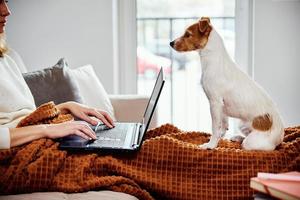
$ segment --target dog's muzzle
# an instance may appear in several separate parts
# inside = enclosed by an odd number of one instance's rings
[[[171,43],[170,41],[170,46],[173,47],[174,47],[175,42],[173,40]]]

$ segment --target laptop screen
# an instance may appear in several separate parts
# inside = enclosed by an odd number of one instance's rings
[[[150,98],[148,102],[148,104],[144,114],[143,120],[144,128],[145,128],[142,135],[147,131],[149,125],[153,114],[157,103],[161,92],[165,81],[164,78],[163,72],[163,68],[161,68],[158,75],[155,85]],[[142,139],[141,137],[140,139]]]

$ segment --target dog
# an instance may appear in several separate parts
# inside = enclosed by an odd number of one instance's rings
[[[225,48],[224,43],[221,37],[213,27],[208,17],[202,17],[198,22],[193,24],[187,28],[184,34],[170,43],[170,46],[178,52],[198,51],[200,57],[202,70],[201,83],[204,91],[209,101],[212,121],[212,135],[208,143],[200,145],[201,149],[212,149],[216,148],[221,137],[225,134],[228,129],[228,117],[239,118],[241,122],[240,130],[244,136],[242,142],[242,147],[247,150],[263,150],[270,151],[275,149],[283,140],[284,132],[284,128],[282,120],[274,104],[271,99],[264,90],[245,73],[239,69],[237,65],[228,54]]]

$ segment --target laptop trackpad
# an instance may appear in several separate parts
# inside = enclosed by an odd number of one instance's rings
[[[131,123],[127,123],[123,124],[122,123],[118,123],[115,128],[103,131],[97,132],[97,139],[92,143],[88,145],[92,147],[114,148],[123,148],[124,146],[129,147],[132,139],[134,128],[135,125]]]

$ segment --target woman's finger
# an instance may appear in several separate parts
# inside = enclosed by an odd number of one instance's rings
[[[111,128],[113,128],[113,125],[99,112],[97,110],[91,109],[88,114],[94,116],[100,120],[106,125]]]
[[[106,112],[104,111],[97,111],[99,112],[108,120],[110,124],[114,126],[114,122],[110,115]]]
[[[96,135],[88,125],[82,124],[80,125],[79,126],[80,131],[87,135],[89,137],[93,139],[97,139]]]
[[[89,138],[91,137],[89,137],[85,134],[78,130],[77,130],[73,133],[87,140],[91,139]]]
[[[98,122],[90,117],[85,113],[82,113],[80,116],[81,119],[95,126],[96,124],[97,126]]]
[[[99,116],[99,119],[107,126],[111,128],[113,128],[113,125],[110,123],[109,122],[101,113]]]

